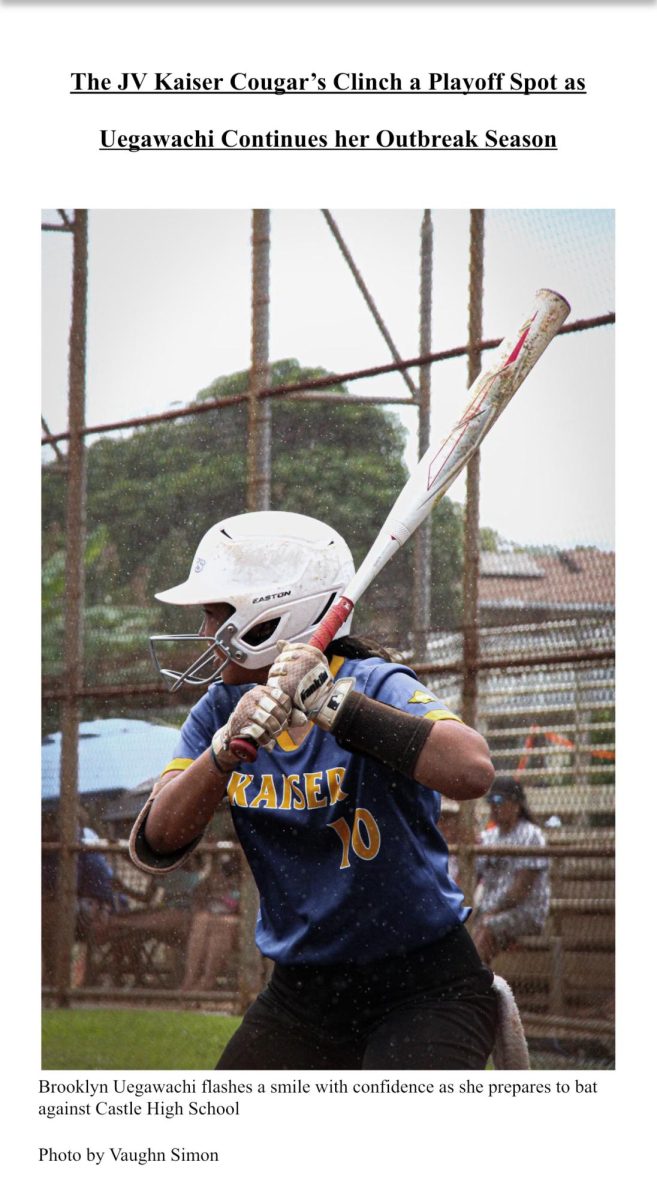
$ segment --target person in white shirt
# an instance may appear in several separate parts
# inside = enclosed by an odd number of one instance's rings
[[[478,884],[472,931],[473,939],[483,961],[489,964],[494,956],[524,935],[541,933],[549,912],[550,894],[548,859],[530,852],[527,856],[483,855],[477,859]],[[487,797],[494,826],[483,833],[481,845],[519,847],[540,849],[546,842],[528,807],[523,787],[516,779],[502,776],[497,778]]]

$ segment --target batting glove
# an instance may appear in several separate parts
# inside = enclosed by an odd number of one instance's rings
[[[273,749],[276,737],[289,725],[292,707],[291,699],[279,686],[266,684],[256,686],[242,697],[225,725],[214,734],[211,744],[212,757],[219,770],[225,772],[233,769],[240,760],[230,749],[231,740],[238,738],[246,739],[267,750]]]
[[[291,698],[292,706],[291,723],[296,724],[300,713],[324,729],[330,730],[344,700],[354,685],[354,679],[346,678],[336,681],[331,674],[327,659],[317,648],[301,643],[290,643],[282,641],[276,645],[280,653],[269,671],[268,682],[277,685]]]

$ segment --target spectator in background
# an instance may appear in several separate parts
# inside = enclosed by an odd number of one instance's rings
[[[123,911],[127,902],[116,885],[112,869],[103,853],[92,851],[80,851],[77,860],[77,906],[75,938],[83,950],[76,972],[75,984],[83,983],[87,945],[93,932],[94,922],[108,913]],[[42,956],[43,982],[46,986],[54,984],[57,918],[57,905],[58,851],[48,850],[42,854]],[[42,813],[42,837],[44,842],[59,842],[59,833],[57,812]],[[99,841],[98,835],[88,826],[81,824],[79,828],[79,842],[85,846]],[[86,819],[84,812],[80,810],[81,822]]]
[[[213,861],[213,856],[209,856],[208,869],[203,873],[202,880],[193,895],[193,914],[188,938],[184,976],[181,987],[183,991],[210,991],[215,988],[218,975],[224,974],[237,945],[239,922],[238,918],[239,898],[239,865],[234,855],[225,855],[218,861]]]
[[[540,933],[544,927],[549,909],[550,896],[548,860],[537,855],[520,856],[488,855],[477,859],[478,882],[472,933],[473,939],[483,961],[489,964],[495,955],[510,945],[520,936]],[[545,838],[529,811],[522,785],[511,777],[498,777],[486,798],[490,808],[493,826],[483,832],[481,845],[538,848],[545,846]]]

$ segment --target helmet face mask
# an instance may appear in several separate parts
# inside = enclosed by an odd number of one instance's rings
[[[224,657],[223,661],[218,661],[214,639],[198,635],[151,635],[149,639],[151,657],[157,671],[166,679],[172,682],[169,690],[175,692],[184,684],[197,687],[206,687],[212,682],[220,678],[228,661],[228,657]],[[178,670],[172,665],[165,665],[163,659],[166,654],[168,661],[177,662],[177,652],[182,646],[194,649],[193,643],[197,646],[201,644],[206,648],[188,665]]]
[[[203,687],[220,678],[228,662],[234,662],[248,670],[257,671],[272,664],[276,657],[278,640],[308,641],[331,604],[342,594],[354,572],[353,560],[345,542],[336,531],[318,520],[284,512],[247,513],[216,524],[204,535],[195,554],[187,582],[156,595],[161,601],[188,606],[228,605],[232,611],[213,638],[202,635],[154,635],[150,640],[152,657],[159,672],[173,684],[171,691],[185,684]],[[176,651],[205,647],[192,662],[179,670],[161,664],[158,653],[168,641]],[[346,621],[342,631],[347,633],[351,622]]]

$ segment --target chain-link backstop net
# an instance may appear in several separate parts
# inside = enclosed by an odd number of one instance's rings
[[[66,354],[61,320],[78,273],[58,238],[44,237],[44,352],[60,365],[44,397],[44,831],[43,964],[48,999],[186,1003],[239,1011],[267,970],[250,956],[253,910],[242,858],[226,813],[219,815],[195,859],[164,883],[136,872],[127,858],[126,837],[153,779],[168,760],[189,705],[158,684],[148,655],[147,634],[162,630],[164,616],[152,593],[185,577],[198,536],[221,514],[247,508],[250,376],[246,338],[241,363],[218,349],[213,367],[190,368],[178,412],[166,386],[167,360],[206,361],[211,329],[187,333],[179,297],[156,270],[148,288],[137,272],[125,290],[129,248],[150,246],[150,263],[179,241],[200,260],[199,290],[216,286],[207,260],[230,261],[247,328],[248,214],[93,214],[84,255],[88,266],[87,411],[78,428],[61,437]],[[366,596],[358,620],[416,665],[421,682],[461,712],[464,678],[476,681],[476,725],[488,740],[497,774],[521,781],[549,871],[549,908],[540,930],[518,933],[492,961],[515,989],[538,1061],[553,1066],[564,1052],[604,1066],[611,1061],[614,944],[614,557],[612,548],[611,419],[613,263],[611,214],[593,211],[492,211],[483,220],[483,340],[501,337],[531,287],[550,285],[568,295],[577,329],[557,338],[509,420],[504,419],[482,453],[475,640],[463,637],[465,491],[461,483],[435,511],[421,566],[408,546]],[[417,368],[387,369],[417,356],[417,261],[421,213],[337,214],[337,226],[318,213],[272,214],[272,330],[265,376],[270,392],[270,459],[267,465],[270,507],[308,512],[335,525],[362,559],[414,459],[420,403]],[[462,402],[468,345],[468,268],[472,227],[468,213],[433,213],[433,244],[423,241],[425,327],[427,267],[433,306],[429,365],[432,427],[449,427]],[[486,855],[520,863],[523,851],[484,846],[494,813],[484,800],[475,803],[470,835],[444,824],[469,901],[477,905],[477,866]],[[157,345],[165,365],[152,359],[153,392],[141,381],[128,411],[116,399],[126,387],[125,363],[108,368],[108,345],[125,344],[123,322],[132,322],[130,345]],[[77,733],[79,804],[74,823],[61,823],[61,765],[72,720]],[[70,545],[77,526],[85,586],[80,608],[81,667],[72,671]],[[83,506],[76,512],[70,502],[73,445],[84,446]],[[67,910],[57,871],[72,858],[77,865]],[[123,273],[126,313],[110,306],[113,271]],[[412,592],[421,568],[429,601],[409,619]],[[47,214],[43,226],[74,230],[74,213]],[[72,369],[86,334],[74,328],[68,352]],[[289,309],[297,322],[298,342],[291,339],[280,313]],[[301,282],[314,277],[312,304],[300,304]],[[220,288],[216,306],[230,318],[231,298]],[[165,628],[194,632],[185,613]],[[168,344],[171,315],[179,321],[179,345]],[[362,336],[351,339],[346,330],[362,320]],[[317,261],[298,253],[299,234]],[[372,361],[386,368],[356,379]],[[380,339],[388,315],[387,350]]]

